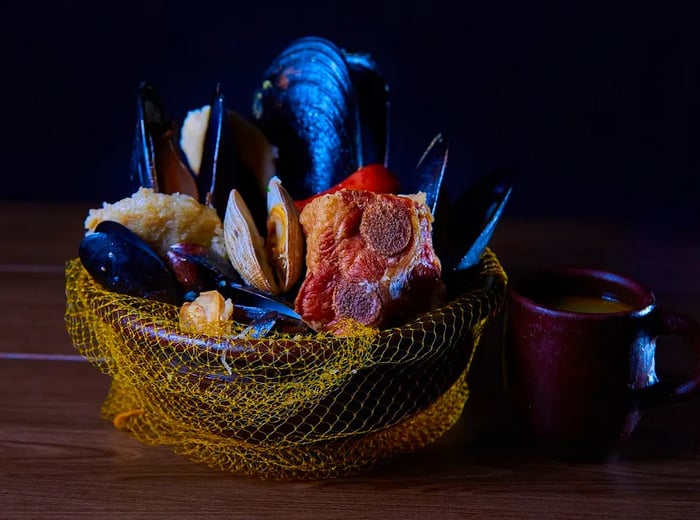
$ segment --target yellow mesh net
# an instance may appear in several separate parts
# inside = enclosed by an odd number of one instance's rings
[[[177,453],[213,467],[262,478],[324,478],[349,474],[379,461],[416,450],[437,439],[457,421],[469,394],[466,377],[484,325],[500,311],[507,278],[494,253],[488,249],[482,257],[479,276],[465,293],[449,303],[400,327],[379,331],[361,329],[346,338],[323,334],[296,335],[274,334],[261,340],[245,336],[244,325],[234,324],[234,334],[218,337],[185,333],[178,328],[178,307],[106,291],[95,283],[76,258],[66,265],[66,327],[77,350],[113,380],[101,414],[118,428],[146,445],[167,445]]]

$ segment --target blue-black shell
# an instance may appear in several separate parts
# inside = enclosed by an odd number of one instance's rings
[[[329,188],[339,182],[357,169],[361,161],[358,157],[357,136],[358,115],[354,89],[349,70],[343,53],[333,42],[317,37],[306,37],[290,43],[265,71],[263,83],[255,93],[253,105],[253,119],[272,145],[278,148],[277,173],[292,198],[302,199]]]

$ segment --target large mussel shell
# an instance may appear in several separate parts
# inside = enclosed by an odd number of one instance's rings
[[[316,37],[307,37],[294,41],[276,58],[264,74],[264,81],[255,94],[253,108],[254,120],[270,142],[278,148],[277,172],[293,199],[303,199],[334,186],[358,167],[356,144],[356,109],[352,82],[342,51],[329,41]]]
[[[137,235],[121,224],[111,221],[104,221],[97,226],[94,232],[86,235],[79,246],[79,257],[86,270],[104,288],[115,292],[178,305],[180,299],[180,292],[175,279],[165,264],[149,245]]]

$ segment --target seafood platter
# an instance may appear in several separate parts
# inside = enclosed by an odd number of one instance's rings
[[[144,82],[137,89],[135,135],[131,167],[132,195],[88,211],[78,256],[66,265],[66,327],[77,350],[112,381],[101,416],[143,444],[168,446],[177,453],[220,470],[263,478],[321,478],[345,475],[414,451],[436,440],[456,422],[470,394],[466,376],[483,329],[500,311],[508,278],[488,243],[512,189],[512,174],[500,170],[472,180],[464,194],[451,200],[446,194],[448,138],[438,133],[416,157],[416,168],[407,172],[393,172],[389,159],[390,91],[379,66],[369,54],[345,51],[324,38],[306,37],[291,42],[266,68],[248,111],[234,110],[219,84],[203,107],[190,110],[180,124],[169,116],[154,85]]]

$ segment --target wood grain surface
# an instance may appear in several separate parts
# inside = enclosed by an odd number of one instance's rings
[[[700,399],[651,410],[623,449],[601,464],[570,464],[536,455],[514,433],[500,384],[500,319],[492,324],[480,345],[470,375],[471,397],[458,424],[434,444],[414,454],[348,478],[307,481],[268,481],[242,477],[197,465],[162,448],[146,447],[127,437],[99,418],[99,409],[110,381],[77,356],[64,329],[63,264],[75,255],[88,205],[0,204],[0,221],[6,237],[0,252],[0,438],[0,518],[205,518],[221,515],[234,518],[393,518],[412,519],[451,518],[696,518],[700,512]],[[674,235],[657,230],[623,228],[608,222],[590,222],[504,218],[491,243],[511,278],[538,266],[572,263],[621,271],[652,287],[662,305],[700,319],[700,242],[695,237]],[[684,344],[660,340],[659,371],[683,374],[697,361]]]

